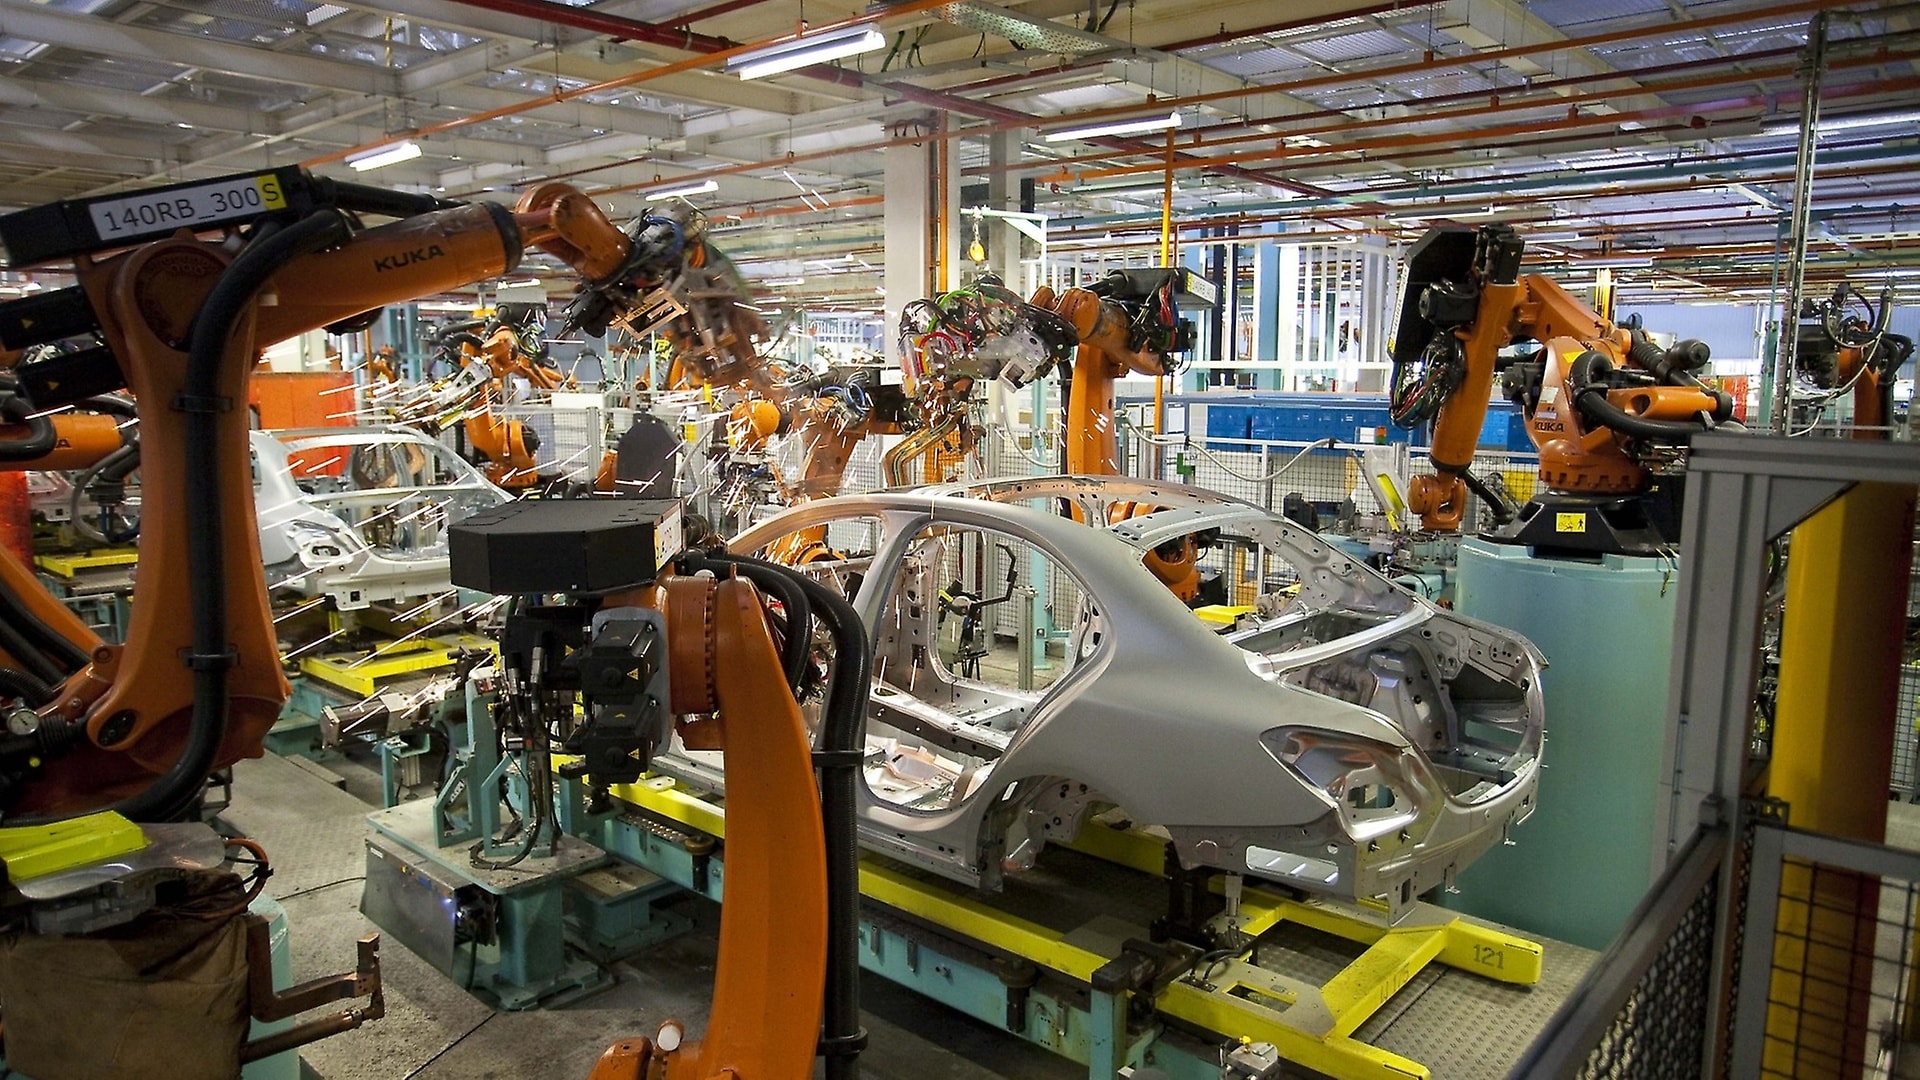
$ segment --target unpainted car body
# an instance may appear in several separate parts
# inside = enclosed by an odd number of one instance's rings
[[[737,537],[732,550],[752,553],[799,529],[858,521],[878,533],[871,557],[809,567],[846,583],[861,574],[854,602],[872,636],[876,659],[859,830],[865,846],[990,889],[1050,841],[1072,839],[1093,809],[1116,803],[1133,823],[1164,828],[1184,865],[1247,874],[1338,897],[1382,901],[1394,912],[1471,862],[1532,810],[1542,742],[1541,657],[1524,637],[1438,609],[1275,513],[1212,492],[1121,478],[1056,477],[951,485],[817,501],[780,513]],[[1016,539],[1080,584],[1062,675],[1043,689],[1025,691],[958,674],[938,643],[947,582],[929,547],[975,531],[990,544]],[[1227,634],[1211,631],[1142,565],[1147,551],[1193,533],[1214,531],[1256,546],[1297,573],[1297,593],[1267,598]],[[719,787],[716,763],[678,749],[657,759],[662,770]],[[1116,502],[1163,508],[1112,527],[1090,527],[1056,511],[1076,505],[1083,521],[1106,522]]]
[[[308,597],[328,596],[340,610],[358,610],[375,603],[433,595],[450,590],[446,528],[475,511],[508,502],[512,498],[448,448],[412,429],[397,427],[313,428],[251,434],[262,558],[270,588]]]

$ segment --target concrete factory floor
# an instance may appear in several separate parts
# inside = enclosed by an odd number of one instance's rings
[[[718,907],[689,898],[682,911],[696,919],[697,929],[616,966],[618,985],[567,1007],[498,1014],[392,940],[382,943],[387,1016],[367,1027],[305,1048],[306,1073],[329,1080],[380,1080],[584,1077],[603,1048],[618,1037],[650,1033],[666,1017],[683,1018],[696,1033],[704,1026],[714,965]],[[348,969],[355,939],[374,928],[359,913],[368,805],[311,770],[270,755],[236,765],[234,801],[222,817],[266,846],[276,869],[267,889],[288,911],[295,980]],[[1543,983],[1530,991],[1435,967],[1422,973],[1358,1034],[1369,1042],[1428,1064],[1437,1080],[1502,1077],[1593,960],[1593,952],[1549,941]],[[862,1059],[867,1080],[1045,1080],[1086,1077],[1085,1069],[870,975],[862,985],[871,1046]],[[340,770],[357,780],[357,766],[344,762]]]

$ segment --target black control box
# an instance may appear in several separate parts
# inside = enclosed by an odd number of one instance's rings
[[[449,529],[450,578],[455,586],[495,594],[595,594],[649,583],[684,547],[683,513],[679,500],[599,499],[518,501],[472,515]]]

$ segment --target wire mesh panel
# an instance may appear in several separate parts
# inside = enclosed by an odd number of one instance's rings
[[[1916,728],[1920,723],[1920,644],[1909,640],[1904,648],[1895,715],[1894,748],[1889,788],[1894,796],[1912,801],[1920,801],[1920,740],[1916,736]]]
[[[503,420],[523,422],[537,438],[536,466],[543,476],[558,475],[573,480],[590,480],[596,473],[607,445],[606,421],[603,409],[596,407],[564,407],[542,403],[501,407],[496,412]]]
[[[1719,885],[1728,845],[1726,829],[1697,831],[1638,905],[1625,928],[1583,978],[1508,1076],[1508,1080],[1545,1080],[1570,1076],[1593,1080],[1689,1080],[1702,1075],[1709,1034],[1719,1026],[1710,1022],[1726,954],[1716,948],[1716,925],[1725,907]],[[1728,939],[1739,940],[1736,925]]]
[[[884,446],[882,436],[873,435],[864,439],[856,445],[850,454],[843,475],[839,493],[848,494],[871,492],[886,487],[882,472]]]
[[[1714,944],[1719,895],[1715,877],[1709,877],[1707,886],[1695,896],[1677,927],[1640,979],[1577,1075],[1586,1078],[1663,1080],[1697,1075],[1702,1057],[1715,955]]]
[[[1775,821],[1756,824],[1748,903],[1753,927],[1742,951],[1732,1043],[1734,1075],[1769,1077],[1911,1075],[1920,1058],[1910,1043],[1920,1032],[1920,1016],[1914,1012],[1914,910],[1920,899],[1920,853],[1789,829]]]
[[[1904,647],[1895,715],[1894,746],[1890,786],[1893,796],[1920,802],[1920,642],[1910,636]],[[1913,545],[1913,561],[1910,567],[1907,613],[1909,621],[1920,618],[1920,540]]]

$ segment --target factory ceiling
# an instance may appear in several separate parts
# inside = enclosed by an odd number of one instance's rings
[[[648,193],[713,179],[716,189],[696,197],[749,274],[785,277],[810,264],[845,271],[808,277],[813,299],[866,292],[881,257],[882,150],[898,140],[955,140],[964,183],[1031,181],[1057,258],[1142,258],[1156,246],[1168,159],[1185,244],[1277,231],[1303,238],[1407,242],[1437,220],[1512,220],[1532,234],[1535,259],[1616,268],[1630,289],[1694,299],[1766,294],[1792,189],[1810,23],[1824,12],[1830,24],[1813,195],[1815,282],[1841,274],[1920,285],[1920,6],[1779,0],[1459,0],[1430,4],[1247,0],[904,0],[867,9],[823,0],[616,0],[576,6],[554,0],[392,0],[381,9],[291,0],[0,0],[0,208],[299,162],[329,174],[447,195],[505,200],[540,179],[563,178],[598,195],[619,216],[638,214]],[[751,82],[726,73],[727,60],[759,43],[867,17],[887,36],[884,49]],[[1171,154],[1160,133],[1048,141],[1047,131],[1178,114]],[[346,160],[407,139],[420,156],[359,175]]]

